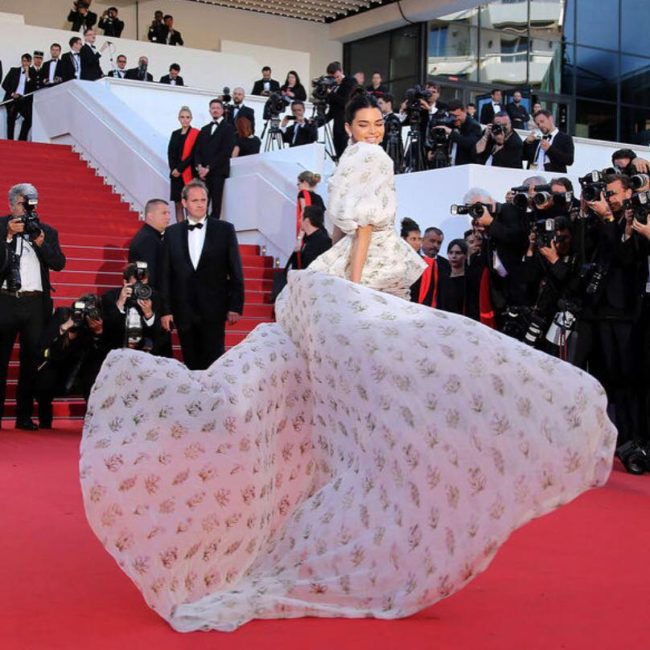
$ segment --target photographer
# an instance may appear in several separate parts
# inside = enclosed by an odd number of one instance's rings
[[[81,394],[86,401],[102,364],[110,350],[104,335],[104,326],[98,297],[93,294],[86,294],[75,301],[70,308],[64,307],[57,308],[46,327],[42,338],[40,359],[35,385],[35,393],[38,403],[39,429],[51,429],[53,415],[52,402],[55,397]]]
[[[482,136],[476,144],[476,163],[488,166],[522,169],[523,142],[517,133],[512,128],[509,116],[505,113],[499,113],[494,119],[492,124],[487,125]]]
[[[79,0],[73,3],[73,8],[69,13],[67,19],[68,22],[72,23],[71,29],[72,31],[84,33],[95,25],[97,21],[97,15],[89,9],[90,4],[83,0]]]
[[[152,74],[148,72],[148,59],[145,55],[138,58],[138,67],[126,70],[124,77],[126,79],[150,82],[154,81]]]
[[[442,125],[433,127],[433,130],[444,133],[449,141],[449,160],[451,165],[457,165],[468,164],[473,162],[476,144],[482,135],[480,125],[468,115],[463,104],[460,100],[452,100],[449,105],[449,115],[454,118],[453,128]],[[430,160],[433,158],[433,152],[429,152],[428,156]]]
[[[280,91],[280,83],[276,80],[272,79],[272,69],[268,66],[264,66],[262,69],[262,79],[255,81],[251,94],[258,96],[264,96],[269,97],[274,92]]]
[[[143,262],[133,262],[126,265],[123,272],[123,287],[107,291],[101,298],[102,311],[104,322],[104,338],[109,349],[116,349],[124,347],[141,350],[160,356],[171,356],[171,345],[170,334],[162,329],[160,317],[164,309],[163,301],[161,295],[150,287],[147,264]]]
[[[351,93],[356,84],[353,78],[349,78],[344,75],[340,62],[335,61],[328,65],[326,71],[328,76],[335,80],[336,84],[331,89],[327,96],[327,102],[329,109],[325,117],[326,122],[332,121],[333,125],[332,132],[333,142],[336,154],[339,159],[346,147],[348,140],[348,136],[345,130],[345,107],[349,99]]]
[[[124,28],[124,22],[118,18],[118,9],[115,7],[111,7],[103,12],[102,16],[99,20],[98,27],[104,31],[104,37],[112,37],[119,38]]]
[[[8,367],[12,349],[18,334],[20,338],[20,367],[17,393],[16,428],[30,430],[38,429],[31,419],[33,403],[34,378],[38,356],[38,348],[44,325],[52,311],[51,290],[49,270],[61,271],[65,265],[65,258],[59,246],[57,231],[49,226],[40,222],[35,211],[38,199],[36,188],[27,182],[13,186],[8,192],[10,215],[0,218],[0,242],[6,242],[8,258],[4,273],[0,278],[0,422],[3,415]]]
[[[151,23],[148,29],[147,37],[150,42],[157,43],[164,43],[164,40],[162,39],[161,32],[164,27],[163,18],[163,11],[157,10],[154,14],[154,18]]]
[[[174,29],[174,19],[172,15],[165,15],[163,19],[163,23],[158,32],[159,36],[160,42],[172,46],[183,46],[184,44],[181,33]]]
[[[387,92],[378,98],[377,102],[384,118],[384,137],[382,141],[382,147],[393,160],[395,173],[400,173],[404,157],[404,152],[402,136],[402,122],[399,116],[393,112],[393,107],[394,97]]]
[[[650,163],[646,160],[638,157],[635,152],[629,149],[621,149],[616,151],[612,155],[612,164],[617,171],[629,175],[633,175],[639,173],[650,174]]]
[[[561,132],[555,125],[553,115],[548,110],[540,110],[534,114],[533,118],[537,127],[541,133],[541,135],[534,131],[526,138],[524,145],[524,157],[528,162],[528,168],[543,171],[566,173],[567,167],[572,165],[574,161],[574,144],[571,136]]]
[[[318,140],[318,130],[316,125],[311,121],[305,120],[305,106],[302,101],[296,100],[291,105],[292,116],[284,116],[280,126],[283,136],[283,142],[291,147],[299,146],[313,143]],[[294,124],[289,125],[290,120]]]

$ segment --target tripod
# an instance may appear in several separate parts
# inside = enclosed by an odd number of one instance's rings
[[[276,149],[281,150],[284,146],[282,133],[279,126],[280,122],[280,119],[278,115],[272,115],[266,122],[262,134],[262,139],[265,139],[264,144],[264,153]],[[267,133],[268,126],[269,128]]]
[[[398,117],[391,115],[385,116],[385,127],[386,131],[385,150],[388,155],[393,161],[394,173],[398,174],[402,172],[404,163],[404,151],[401,133],[401,123]]]
[[[325,147],[325,153],[333,162],[337,163],[337,156],[335,151],[330,123],[325,121],[325,104],[320,102],[314,102],[312,113],[310,120],[318,126],[322,126],[324,130],[323,143]]]
[[[404,172],[407,173],[421,171],[425,169],[424,151],[419,124],[411,121],[411,125],[407,135],[405,152],[404,157],[405,165]]]

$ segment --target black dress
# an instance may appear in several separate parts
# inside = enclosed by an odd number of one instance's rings
[[[286,84],[280,88],[281,93],[286,93],[287,90],[291,90],[294,94],[293,98],[288,98],[292,101],[300,100],[301,101],[306,101],[307,97],[306,91],[302,84],[298,84],[291,88]]]
[[[305,200],[305,207],[311,205],[320,207],[324,212],[326,209],[324,202],[321,196],[315,192],[306,190],[301,190],[298,194],[298,200],[302,198]],[[306,195],[310,195],[308,199]]]
[[[189,165],[193,168],[193,157],[191,153],[184,162],[182,159],[183,150],[188,134],[194,129],[188,129],[187,133],[183,134],[181,129],[172,132],[168,148],[168,161],[170,173],[175,169],[181,172],[180,176],[176,178],[170,176],[170,182],[171,186],[170,193],[170,200],[176,202],[181,201],[181,193],[185,183],[182,174]]]
[[[463,274],[462,276],[451,276],[447,278],[444,296],[439,302],[439,308],[448,312],[465,315],[465,300],[466,278]]]
[[[239,157],[241,157],[249,155],[258,154],[260,150],[261,144],[261,140],[256,136],[246,138],[242,138],[238,136],[236,142],[236,146],[239,147]]]

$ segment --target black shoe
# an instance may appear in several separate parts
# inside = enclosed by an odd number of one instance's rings
[[[640,475],[650,470],[650,459],[647,450],[639,445],[636,441],[630,441],[617,448],[615,454],[621,461],[628,473]]]
[[[35,431],[40,428],[30,419],[24,420],[17,420],[15,426],[16,429],[24,430],[29,431]]]
[[[38,428],[41,429],[49,429],[49,430],[53,429],[53,426],[52,421],[42,420],[39,419],[39,423]]]

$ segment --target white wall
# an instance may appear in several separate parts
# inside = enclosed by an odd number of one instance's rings
[[[174,0],[145,0],[138,3],[139,29],[136,33],[136,4],[131,0],[118,0],[114,2],[99,2],[95,0],[92,4],[92,10],[99,15],[109,6],[114,5],[118,7],[120,17],[125,23],[124,38],[146,40],[146,32],[156,9],[174,15],[176,28],[182,33],[186,46],[207,50],[220,51],[222,40],[296,51],[310,54],[310,69],[307,76],[316,76],[323,73],[328,62],[342,59],[342,44],[330,39],[328,25],[193,2]],[[68,29],[70,24],[65,21],[72,4],[72,0],[34,0],[30,3],[23,0],[1,0],[0,11],[25,15],[26,23],[39,26]],[[274,69],[274,75],[279,79],[289,68],[283,70],[284,59],[274,59],[272,51],[266,63]]]

